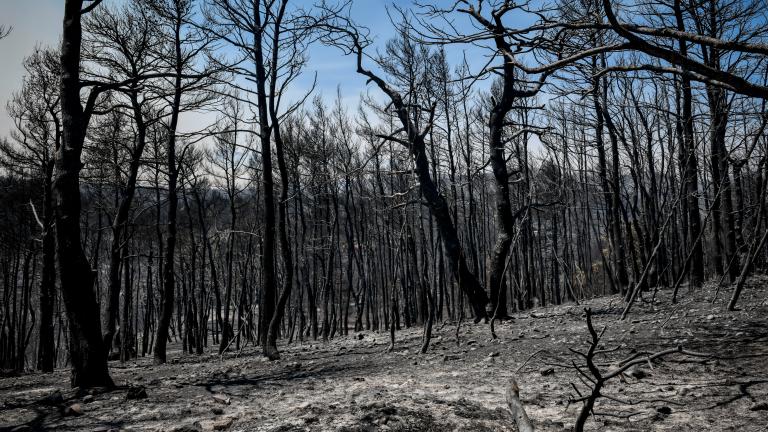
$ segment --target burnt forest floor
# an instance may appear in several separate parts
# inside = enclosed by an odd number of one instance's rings
[[[586,430],[768,431],[768,277],[755,277],[747,284],[737,312],[724,312],[730,288],[721,289],[717,302],[711,303],[716,290],[711,285],[690,294],[681,289],[681,302],[672,305],[669,290],[659,291],[653,304],[647,292],[626,321],[618,321],[624,304],[618,296],[522,312],[496,325],[497,339],[492,339],[488,324],[461,323],[457,345],[455,323],[437,324],[428,354],[419,354],[421,327],[398,331],[395,351],[387,353],[388,333],[359,332],[327,342],[307,342],[282,347],[282,360],[268,363],[253,347],[224,355],[182,355],[175,344],[166,365],[153,366],[149,357],[126,363],[110,362],[111,373],[120,390],[82,395],[68,388],[69,370],[61,369],[52,374],[30,374],[0,379],[0,430],[124,431],[376,431],[516,431],[503,396],[510,376],[517,376],[522,400],[537,430],[570,430],[581,406],[567,401],[585,388],[572,365],[583,363],[569,348],[585,351],[588,334],[584,318],[584,306],[592,308],[596,329],[607,327],[601,344],[609,352],[598,359],[603,370],[638,351],[660,351],[681,345],[687,350],[713,354],[718,358],[689,357],[677,354],[638,368],[609,382],[603,393],[612,398],[600,399]],[[127,398],[129,385],[135,398]]]

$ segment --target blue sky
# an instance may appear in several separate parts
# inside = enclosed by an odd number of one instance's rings
[[[61,32],[63,9],[63,0],[28,0],[24,1],[8,0],[0,0],[0,24],[13,26],[13,30],[8,37],[0,41],[0,87],[0,136],[7,136],[12,124],[5,107],[13,92],[19,89],[24,71],[22,65],[23,59],[32,52],[36,44],[47,45],[56,45]]]
[[[0,42],[0,132],[0,136],[7,136],[13,125],[7,114],[5,107],[13,92],[19,89],[24,72],[21,64],[24,57],[30,54],[36,45],[47,46],[56,46],[59,39],[63,9],[63,0],[0,0],[0,23],[13,26],[13,30],[10,36]],[[352,111],[357,107],[358,99],[361,92],[374,89],[367,89],[365,80],[355,73],[353,58],[345,56],[337,49],[317,45],[311,49],[309,66],[303,79],[298,82],[292,91],[297,97],[305,92],[311,83],[311,77],[317,72],[318,85],[315,93],[322,93],[325,99],[333,99],[339,86],[345,103]],[[369,28],[377,46],[382,46],[394,33],[386,9],[394,5],[406,7],[412,4],[412,0],[354,0],[352,7],[353,18],[359,23]],[[455,61],[461,58],[461,49],[452,49],[449,54]],[[297,3],[313,4],[313,0],[297,0]],[[122,0],[106,0],[105,2]]]

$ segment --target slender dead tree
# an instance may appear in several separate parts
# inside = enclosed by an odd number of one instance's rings
[[[8,112],[14,120],[16,131],[10,133],[15,145],[1,146],[0,151],[4,167],[12,173],[21,173],[27,170],[35,177],[42,179],[43,188],[40,213],[37,220],[41,230],[42,256],[42,265],[40,279],[40,327],[38,347],[37,368],[45,372],[52,372],[56,362],[54,324],[55,320],[54,311],[56,296],[55,243],[52,198],[52,184],[54,172],[54,155],[60,144],[62,134],[60,110],[60,96],[58,91],[60,67],[55,51],[48,49],[38,49],[24,61],[24,67],[28,75],[24,80],[21,89],[8,104]]]
[[[158,55],[167,62],[166,66],[171,70],[171,74],[165,74],[166,82],[163,88],[170,101],[167,110],[169,114],[165,125],[166,133],[166,167],[168,179],[167,200],[167,228],[165,241],[161,311],[154,350],[154,363],[159,364],[166,363],[166,348],[169,336],[169,329],[174,308],[176,279],[175,268],[175,258],[177,238],[178,184],[180,166],[179,160],[183,159],[185,150],[189,148],[189,144],[178,153],[177,146],[179,139],[179,120],[182,113],[208,104],[214,96],[208,91],[215,80],[215,76],[219,69],[203,62],[213,41],[194,24],[196,11],[194,0],[142,0],[156,17],[163,29],[162,36],[164,43]]]
[[[161,39],[147,9],[136,1],[117,8],[103,6],[92,13],[84,23],[87,50],[83,55],[98,69],[91,72],[104,82],[130,81],[128,85],[120,91],[130,111],[135,129],[134,145],[128,150],[128,168],[123,180],[119,161],[115,161],[116,186],[119,190],[119,198],[116,203],[116,211],[111,225],[112,235],[110,254],[107,304],[105,322],[104,344],[107,350],[111,351],[119,316],[119,301],[121,285],[120,267],[128,241],[127,228],[147,139],[147,129],[160,120],[156,109],[152,109],[160,95],[151,91],[153,87],[144,82],[146,77],[163,72],[164,67],[156,54],[161,44]],[[124,103],[121,99],[115,103]]]
[[[401,126],[395,134],[381,137],[397,143],[407,148],[413,158],[414,170],[418,178],[422,194],[434,218],[443,242],[443,246],[455,278],[460,288],[468,298],[477,322],[487,318],[486,306],[489,301],[487,294],[476,276],[469,268],[464,250],[459,239],[447,201],[438,188],[432,176],[425,138],[430,132],[433,126],[435,107],[413,107],[408,105],[400,92],[391,86],[382,78],[364,65],[365,49],[370,43],[349,19],[338,17],[339,22],[324,25],[329,32],[325,39],[326,43],[336,46],[355,56],[357,72],[376,85],[388,98]],[[424,128],[418,128],[413,119],[414,110],[427,111],[429,118]],[[401,133],[405,135],[404,139],[396,136]]]

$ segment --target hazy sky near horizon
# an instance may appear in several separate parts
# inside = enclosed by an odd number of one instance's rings
[[[0,25],[12,26],[13,30],[8,37],[0,41],[0,67],[0,137],[7,137],[14,126],[7,113],[6,104],[11,99],[14,92],[19,90],[25,73],[22,62],[25,57],[31,54],[36,46],[57,48],[61,32],[63,11],[63,0],[0,0]],[[353,112],[357,107],[360,93],[367,91],[375,91],[356,72],[353,58],[342,54],[339,50],[329,47],[318,46],[312,47],[309,63],[302,78],[292,88],[288,99],[295,100],[310,89],[315,75],[318,79],[314,94],[322,94],[325,99],[334,99],[338,88],[346,106]],[[377,47],[381,47],[395,33],[386,10],[394,4],[407,7],[413,0],[354,0],[352,6],[352,17],[360,24],[370,29],[370,33]],[[314,0],[297,0],[297,3],[313,4]],[[113,1],[118,2],[123,0],[106,0],[104,4]],[[451,50],[455,57],[458,50]]]

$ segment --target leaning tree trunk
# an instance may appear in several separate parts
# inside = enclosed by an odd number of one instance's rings
[[[450,264],[452,272],[460,288],[468,298],[475,314],[475,322],[487,318],[487,312],[485,308],[489,301],[487,294],[476,276],[469,268],[464,251],[459,239],[446,199],[439,191],[430,173],[430,165],[426,152],[425,133],[418,131],[409,116],[409,106],[403,101],[402,96],[377,75],[365,69],[362,65],[363,54],[362,49],[358,47],[357,58],[357,71],[371,80],[389,97],[400,121],[407,135],[407,140],[396,140],[407,147],[414,161],[414,171],[418,179],[422,194],[434,218],[442,239],[444,248]]]
[[[438,190],[429,173],[429,163],[426,155],[424,139],[414,133],[412,137],[411,153],[415,160],[416,172],[420,182],[422,193],[425,198],[434,217],[442,238],[445,251],[449,259],[454,276],[458,282],[460,289],[467,295],[475,314],[475,320],[479,321],[487,317],[486,306],[489,301],[487,295],[476,276],[469,268],[450,213],[449,207],[444,197]]]

